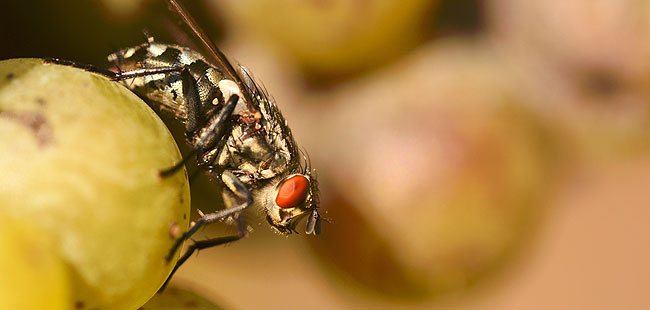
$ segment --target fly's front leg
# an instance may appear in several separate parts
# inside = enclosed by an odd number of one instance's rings
[[[180,266],[197,250],[221,245],[236,241],[242,238],[242,236],[237,235],[233,236],[228,236],[210,239],[200,241],[196,241],[189,247],[187,251],[177,262],[172,271],[164,283],[157,292],[161,293],[165,289],[172,277]]]
[[[214,238],[200,241],[195,241],[190,245],[185,253],[180,257],[166,281],[158,292],[164,289],[173,275],[177,270],[195,251],[220,245],[236,241],[246,236],[247,232],[245,220],[241,213],[252,204],[252,197],[249,190],[246,187],[235,175],[230,172],[226,171],[221,176],[222,181],[225,186],[224,191],[224,198],[230,207],[226,209],[203,215],[194,225],[175,242],[167,257],[168,262],[173,257],[180,246],[202,227],[208,224],[216,222],[229,216],[235,216],[238,230],[237,235]]]
[[[170,274],[164,283],[161,287],[158,292],[162,292],[165,289],[172,277],[181,265],[196,251],[230,243],[241,239],[247,235],[246,228],[246,224],[241,215],[237,215],[237,222],[239,233],[238,235],[234,235],[214,238],[207,239],[205,240],[195,241],[189,246],[187,250],[179,259],[176,263]]]
[[[196,221],[194,225],[175,242],[167,257],[168,262],[171,259],[181,245],[202,227],[207,224],[213,223],[229,216],[238,214],[252,204],[252,197],[249,191],[243,183],[233,174],[230,172],[226,171],[222,173],[221,179],[226,188],[224,190],[224,198],[228,200],[228,205],[233,206],[226,209],[203,215],[200,219]],[[239,227],[239,235],[243,237],[246,233],[246,227]],[[241,224],[239,220],[237,225]]]

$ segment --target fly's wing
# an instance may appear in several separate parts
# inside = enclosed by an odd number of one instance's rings
[[[183,23],[187,25],[193,34],[204,48],[209,55],[204,55],[209,62],[215,67],[223,69],[226,76],[237,83],[246,100],[249,104],[253,102],[247,86],[235,69],[222,52],[217,48],[182,5],[176,0],[167,0],[172,11],[176,13]]]

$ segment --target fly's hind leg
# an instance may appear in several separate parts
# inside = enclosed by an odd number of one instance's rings
[[[117,79],[118,73],[111,71],[107,69],[88,64],[80,63],[72,61],[55,58],[49,57],[51,58],[43,58],[44,63],[63,65],[81,69],[102,75],[110,79],[115,80]]]
[[[189,246],[187,250],[179,259],[165,283],[158,292],[163,290],[173,275],[177,270],[195,251],[220,245],[225,244],[239,240],[247,235],[247,226],[241,213],[253,203],[251,194],[244,184],[231,172],[225,171],[221,177],[222,181],[225,186],[224,191],[224,198],[230,207],[226,209],[203,215],[194,225],[175,242],[167,257],[167,261],[170,261],[182,244],[187,240],[201,228],[208,224],[221,220],[229,216],[234,216],[237,221],[238,235],[221,237],[199,241],[195,241]]]
[[[114,72],[110,70],[92,65],[56,58],[43,58],[45,63],[57,64],[82,69],[86,71],[99,74],[115,81],[120,81],[138,77],[160,74],[180,72],[186,68],[183,66],[176,66],[152,68],[146,68],[120,72]]]

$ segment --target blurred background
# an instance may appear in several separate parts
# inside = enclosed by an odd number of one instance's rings
[[[272,94],[292,128],[296,140],[308,152],[320,178],[322,211],[329,220],[319,237],[299,235],[284,237],[273,233],[261,215],[251,211],[246,216],[254,231],[246,240],[201,252],[180,269],[173,282],[231,309],[285,308],[290,309],[650,309],[650,82],[650,2],[643,0],[229,0],[182,0],[231,61],[246,65]],[[0,59],[50,56],[108,67],[104,57],[117,49],[144,43],[143,27],[159,41],[185,44],[162,0],[35,1],[4,1],[0,6]],[[223,207],[219,187],[202,174],[192,181],[192,207],[207,212]],[[188,152],[179,122],[163,115],[184,153]],[[235,232],[229,225],[219,224],[201,232],[199,238]]]

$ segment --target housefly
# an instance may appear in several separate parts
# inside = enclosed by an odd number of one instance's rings
[[[306,217],[306,234],[319,234],[321,220],[318,208],[318,186],[308,158],[300,151],[293,138],[287,123],[268,93],[255,82],[245,67],[232,65],[225,56],[212,42],[177,0],[167,0],[170,7],[206,50],[203,54],[184,46],[160,43],[147,34],[147,41],[137,46],[122,49],[108,56],[108,60],[115,65],[115,71],[58,59],[50,59],[51,62],[74,66],[102,74],[125,85],[141,96],[159,105],[162,110],[171,111],[185,126],[186,140],[193,150],[182,161],[170,168],[161,170],[161,176],[168,176],[180,170],[189,159],[196,156],[198,166],[223,186],[222,195],[227,208],[203,215],[184,233],[176,240],[167,257],[169,262],[183,243],[205,225],[231,217],[238,228],[238,234],[193,242],[179,259],[170,276],[197,250],[236,241],[247,235],[247,226],[241,212],[250,208],[257,208],[263,211],[270,226],[279,232],[286,234],[295,232],[298,219]]]

